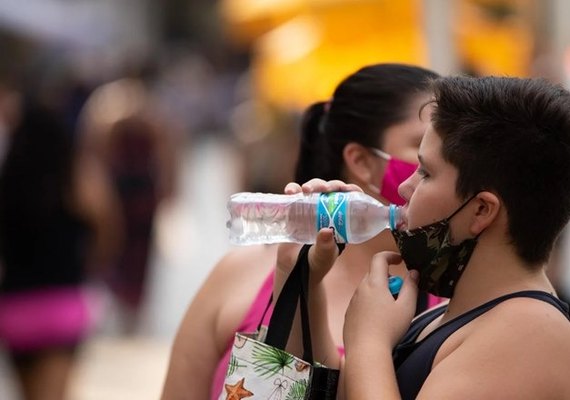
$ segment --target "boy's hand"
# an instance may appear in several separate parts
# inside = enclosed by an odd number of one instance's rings
[[[402,262],[399,253],[385,251],[377,254],[372,259],[370,271],[360,284],[352,298],[346,313],[344,329],[344,340],[347,353],[352,349],[360,346],[365,349],[371,349],[379,348],[392,350],[398,343],[409,327],[415,312],[417,297],[417,271],[412,271],[405,277],[404,282],[397,299],[394,299],[388,288],[388,265]]]

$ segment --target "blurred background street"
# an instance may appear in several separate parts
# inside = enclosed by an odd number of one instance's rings
[[[226,227],[226,201],[231,193],[242,191],[279,192],[292,177],[297,147],[299,118],[304,107],[313,102],[330,98],[333,89],[344,76],[367,64],[383,62],[411,63],[428,67],[442,74],[541,76],[566,85],[570,85],[570,2],[563,0],[291,0],[121,0],[0,0],[0,169],[4,163],[11,136],[30,99],[54,109],[67,129],[74,157],[92,168],[80,181],[90,183],[86,189],[97,211],[93,230],[104,232],[85,256],[85,273],[82,283],[96,295],[92,303],[96,315],[86,340],[79,345],[68,391],[67,400],[147,400],[159,398],[166,371],[171,343],[185,310],[215,263],[230,248]],[[569,235],[564,235],[550,271],[562,296],[570,294]],[[24,400],[5,348],[0,342],[0,400]]]
[[[177,196],[160,211],[157,224],[158,236],[153,253],[147,295],[142,311],[141,323],[136,335],[125,337],[117,333],[118,316],[113,315],[112,306],[109,306],[106,324],[81,349],[77,369],[73,375],[69,398],[80,400],[100,400],[157,399],[165,376],[171,341],[187,305],[214,263],[229,248],[225,228],[226,214],[225,203],[229,195],[237,190],[235,170],[237,164],[235,151],[222,140],[206,138],[198,147],[183,149],[180,178],[181,187]],[[20,400],[5,355],[0,351],[0,400]],[[195,264],[198,268],[187,268]]]

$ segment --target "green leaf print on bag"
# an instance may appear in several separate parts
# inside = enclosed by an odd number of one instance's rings
[[[240,368],[244,368],[248,366],[244,364],[240,364],[238,359],[232,354],[231,353],[226,376],[229,377],[234,373]]]
[[[306,379],[302,379],[302,380],[294,382],[293,382],[285,400],[302,400],[305,398],[305,394],[307,390],[308,385],[308,381]]]
[[[294,357],[282,350],[272,347],[259,345],[256,342],[252,351],[252,355],[255,372],[261,377],[270,377],[284,371],[285,367],[290,369],[294,361]]]

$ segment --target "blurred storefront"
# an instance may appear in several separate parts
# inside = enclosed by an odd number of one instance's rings
[[[219,5],[227,34],[236,46],[249,48],[252,55],[252,73],[255,92],[259,99],[279,107],[300,109],[313,101],[325,99],[330,96],[334,87],[343,77],[366,64],[381,62],[408,62],[435,68],[444,65],[440,73],[468,73],[476,75],[490,75],[530,76],[545,74],[559,79],[560,66],[545,66],[545,61],[562,64],[561,51],[550,44],[564,34],[555,17],[563,5],[561,1],[507,0],[406,0],[396,2],[385,0],[223,0]],[[444,57],[450,58],[446,65],[441,63]]]
[[[264,1],[254,0],[244,1],[228,0],[222,3],[223,14],[228,24],[228,32],[234,36],[237,45],[250,46],[253,55],[252,72],[255,91],[261,100],[286,108],[301,109],[312,102],[328,98],[339,81],[363,65],[380,62],[396,61],[423,65],[427,65],[427,50],[422,28],[422,2],[418,0],[404,0],[399,2],[372,0],[326,0]]]
[[[460,65],[462,70],[473,75],[493,75],[528,76],[531,71],[531,65],[536,43],[538,24],[537,3],[529,0],[462,0],[457,3],[456,17],[453,24],[453,32]]]

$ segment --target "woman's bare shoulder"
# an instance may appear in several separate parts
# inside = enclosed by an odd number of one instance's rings
[[[196,326],[196,321],[201,321],[201,326],[209,326],[210,333],[216,338],[216,342],[219,348],[223,348],[237,327],[239,323],[247,311],[267,276],[273,271],[276,248],[272,247],[266,248],[262,246],[252,246],[232,249],[223,255],[219,261],[215,264],[206,280],[202,285],[192,301],[183,321],[184,326],[193,321],[191,325]]]
[[[277,252],[277,245],[256,245],[252,246],[231,248],[217,263],[213,268],[212,275],[219,275],[220,278],[237,275],[242,277],[245,274],[255,274],[262,273],[265,275],[269,273],[275,265],[275,260]]]

